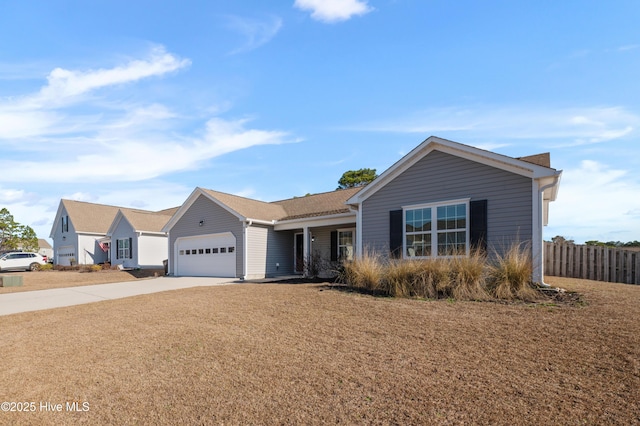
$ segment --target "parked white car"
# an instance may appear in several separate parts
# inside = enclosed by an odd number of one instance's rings
[[[0,271],[21,270],[29,271],[28,270],[34,271],[38,269],[40,265],[44,265],[47,263],[44,257],[40,254],[28,252],[9,252],[0,256]]]

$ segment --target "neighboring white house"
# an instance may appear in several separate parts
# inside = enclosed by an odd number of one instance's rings
[[[163,262],[168,256],[168,243],[166,233],[161,230],[179,208],[174,208],[158,212],[153,212],[134,210],[120,209],[107,232],[107,239],[103,239],[102,243],[107,243],[111,249],[111,265],[121,265],[125,268],[132,268],[151,269],[163,267]]]
[[[113,250],[110,243],[111,237],[107,234],[112,228],[119,238],[133,238],[147,231],[158,241],[164,239],[166,244],[166,236],[154,233],[164,234],[159,229],[158,222],[169,219],[177,208],[154,212],[136,209],[70,200],[61,199],[50,235],[53,241],[53,249],[54,263],[58,265],[84,265],[99,264],[112,261],[119,261],[118,253]],[[161,253],[157,247],[160,243],[152,243],[148,245],[144,242],[140,248],[150,247],[151,252],[148,256],[144,254],[137,254],[136,262],[124,265],[128,267],[146,267],[150,265],[158,267],[166,257],[166,252]],[[120,229],[120,225],[123,213],[132,217],[131,221],[125,221]],[[131,222],[135,225],[126,236],[125,224]],[[118,216],[118,224],[112,225]],[[134,251],[130,249],[128,254],[132,255]]]
[[[39,246],[38,253],[42,255],[47,257],[47,259],[52,259],[53,257],[53,249],[51,245],[44,239],[38,239],[38,244]]]

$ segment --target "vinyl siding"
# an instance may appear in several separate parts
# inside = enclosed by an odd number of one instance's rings
[[[112,265],[121,265],[126,268],[131,268],[138,267],[138,252],[139,245],[137,240],[137,236],[130,224],[125,220],[120,220],[116,227],[111,235],[111,242]],[[117,240],[122,239],[128,239],[132,237],[132,254],[131,258],[117,259]]]
[[[247,238],[247,273],[244,279],[255,279],[264,278],[266,274],[267,262],[267,255],[266,257],[268,242],[268,227],[256,226],[250,226],[246,228]]]
[[[244,246],[243,237],[243,224],[238,218],[204,196],[200,195],[192,205],[175,224],[171,229],[169,235],[169,273],[174,273],[175,245],[176,238],[194,236],[226,232],[231,232],[236,239],[236,277],[241,277],[243,273]],[[199,226],[200,220],[204,220],[203,226]]]
[[[163,260],[167,259],[168,249],[168,241],[166,236],[154,235],[147,235],[143,234],[138,237],[138,248],[134,254],[138,256],[138,266],[143,269],[163,268]]]
[[[487,240],[489,249],[494,248],[499,251],[514,241],[530,241],[532,237],[532,179],[438,151],[433,151],[363,202],[362,217],[363,247],[373,249],[381,253],[387,253],[389,249],[389,211],[400,209],[405,206],[467,198],[474,200],[488,199],[488,223]]]
[[[269,277],[287,275],[292,275],[294,272],[294,231],[275,231],[269,227],[267,236],[268,240],[266,258],[266,275]]]

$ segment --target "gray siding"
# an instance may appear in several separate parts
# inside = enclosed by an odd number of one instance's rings
[[[433,151],[369,198],[363,204],[362,214],[363,228],[363,247],[387,254],[389,247],[389,211],[396,210],[408,205],[437,202],[465,198],[473,200],[488,200],[488,221],[487,242],[490,249],[494,248],[499,250],[514,241],[530,241],[532,237],[532,180],[525,177],[438,151]]]
[[[268,241],[268,227],[262,226],[251,226],[246,228],[247,238],[247,274],[244,279],[253,279],[264,278],[266,274],[266,257]]]
[[[175,242],[177,238],[224,232],[232,232],[236,239],[236,277],[241,277],[243,273],[243,266],[242,262],[244,258],[243,233],[243,224],[238,218],[202,195],[200,195],[192,205],[176,223],[171,230],[169,237],[169,257],[170,267],[169,272],[174,274],[174,267],[173,263],[174,257]],[[199,226],[200,220],[204,220],[203,226]]]
[[[273,277],[273,276],[292,275],[294,272],[294,231],[274,231],[273,228],[269,228],[267,237],[268,239],[266,259],[266,276]]]
[[[111,259],[112,265],[122,265],[130,268],[138,266],[138,245],[137,236],[134,230],[126,220],[121,219],[118,224],[111,237],[112,244],[111,255],[112,253]],[[132,238],[131,258],[121,259],[117,259],[117,239],[127,239]]]

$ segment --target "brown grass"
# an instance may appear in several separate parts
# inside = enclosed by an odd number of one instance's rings
[[[0,348],[3,358],[0,370],[0,401],[89,402],[89,412],[0,413],[0,424],[333,424],[639,424],[640,414],[640,287],[549,277],[550,283],[583,293],[586,306],[567,306],[435,301],[381,298],[334,290],[322,285],[238,285],[174,291],[73,307],[1,317]]]
[[[0,294],[7,293],[50,289],[54,288],[69,287],[118,282],[131,281],[152,277],[156,274],[160,276],[164,275],[164,270],[133,270],[129,271],[109,270],[103,270],[90,272],[46,270],[46,271],[14,272],[1,272],[0,276],[13,276],[18,275],[23,277],[23,286],[17,287],[0,287]]]

